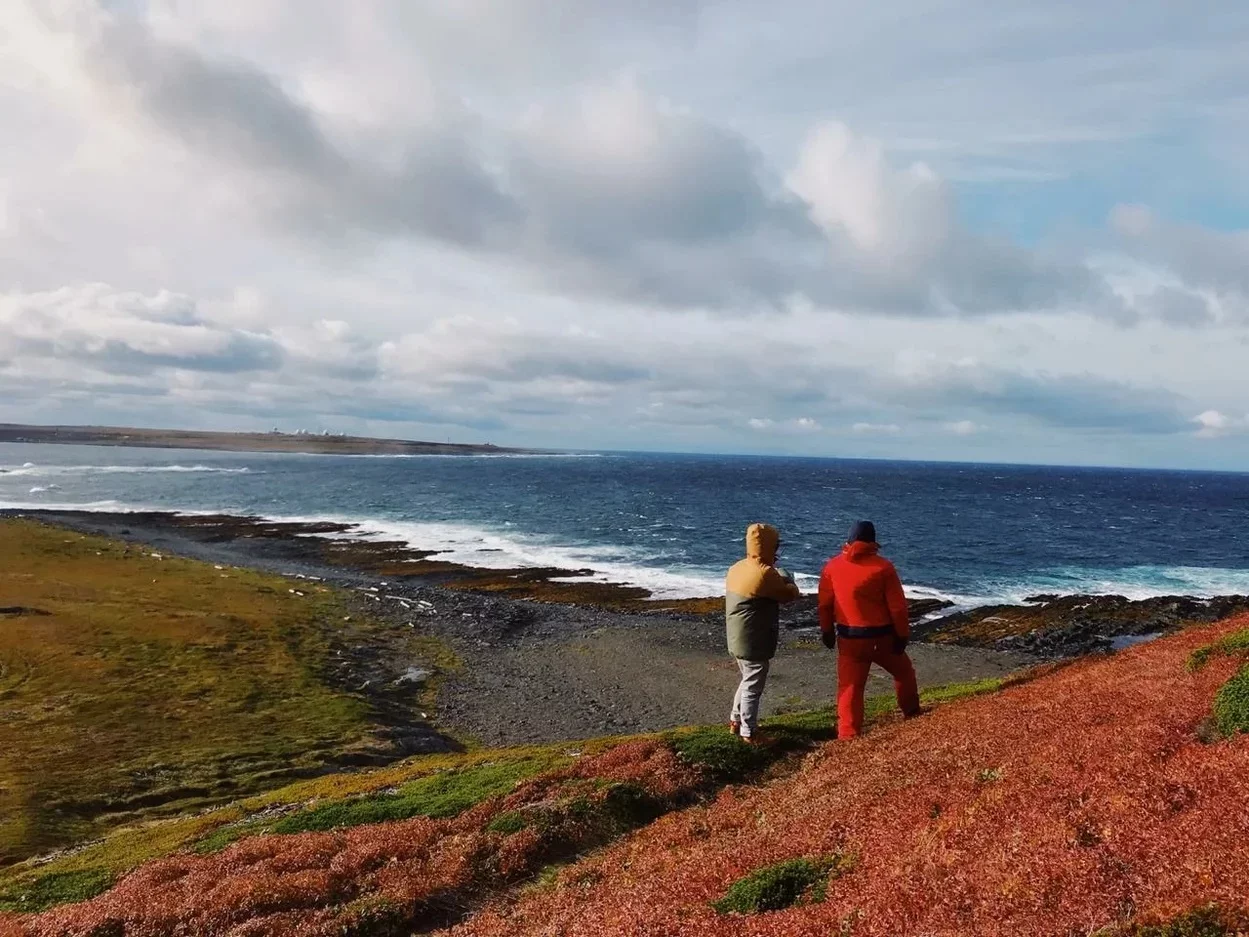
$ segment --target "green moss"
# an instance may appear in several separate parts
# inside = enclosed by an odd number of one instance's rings
[[[980,680],[958,683],[954,683],[928,689],[921,691],[921,704],[928,705],[938,705],[969,697],[995,692],[1003,687],[1005,682],[1004,678],[986,678]]]
[[[1148,925],[1130,925],[1101,932],[1099,937],[1174,937],[1234,937],[1245,932],[1245,928],[1249,927],[1249,916],[1224,911],[1215,905],[1208,905],[1190,911],[1165,923]]]
[[[1242,733],[1249,733],[1249,665],[1246,665],[1218,691],[1214,702],[1213,713],[1216,729],[1221,736],[1228,737]]]
[[[768,751],[764,748],[749,745],[723,727],[713,726],[677,733],[670,737],[670,743],[682,761],[704,768],[715,783],[729,783],[739,781],[765,766],[770,760]]]
[[[346,920],[341,926],[339,932],[342,937],[403,937],[412,933],[411,911],[400,902],[374,896],[370,896],[351,903],[344,909]]]
[[[815,742],[835,735],[835,714],[828,706],[814,709],[792,712],[766,718],[761,721],[760,728],[765,734],[782,733],[805,736]]]
[[[683,760],[707,769],[714,783],[732,783],[741,781],[788,754],[828,741],[836,736],[836,713],[830,707],[784,714],[761,720],[760,736],[766,740],[764,745],[750,747],[721,727],[704,727],[672,733],[669,737],[672,746]],[[969,697],[997,691],[1006,682],[999,677],[951,684],[928,689],[921,693],[921,703],[927,706],[938,705]],[[872,723],[897,710],[893,694],[870,696],[865,702],[865,722]]]
[[[637,784],[629,782],[621,782],[609,785],[603,802],[606,813],[616,828],[622,832],[648,824],[669,810],[672,805],[666,804]]]
[[[235,842],[250,835],[255,835],[265,831],[266,827],[262,821],[247,821],[239,823],[225,825],[215,830],[207,836],[199,840],[192,845],[192,851],[198,854],[203,855],[219,852]]]
[[[496,832],[509,835],[519,832],[530,825],[531,817],[526,811],[514,810],[501,813],[492,819],[486,826],[486,830],[490,832]]]
[[[439,774],[413,781],[393,793],[381,793],[326,803],[284,817],[272,826],[272,832],[282,834],[334,829],[424,816],[434,818],[450,818],[491,797],[510,792],[517,783],[538,773],[548,766],[547,762],[535,759],[488,764]]]
[[[110,871],[99,869],[85,869],[80,871],[47,874],[0,892],[0,911],[21,912],[38,912],[59,904],[83,901],[102,893],[111,887],[114,879]]]
[[[722,898],[712,903],[712,907],[720,914],[752,914],[784,909],[799,903],[818,902],[824,899],[828,880],[846,873],[853,867],[853,861],[844,856],[836,855],[817,859],[801,858],[788,860],[761,868],[734,883]]]
[[[1225,636],[1217,642],[1194,650],[1190,655],[1187,662],[1187,666],[1190,671],[1198,671],[1208,664],[1211,658],[1218,656],[1236,656],[1240,654],[1249,653],[1249,628]]]

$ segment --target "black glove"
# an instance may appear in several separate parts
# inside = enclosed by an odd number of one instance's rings
[[[836,634],[835,630],[830,630],[828,631],[821,631],[821,640],[825,647],[831,650],[835,649],[836,639]]]
[[[894,655],[902,655],[905,651],[909,643],[909,638],[895,635],[892,648]]]

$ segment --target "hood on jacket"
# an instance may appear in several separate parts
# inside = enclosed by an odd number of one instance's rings
[[[879,544],[872,542],[866,542],[861,540],[848,543],[843,547],[843,554],[848,558],[852,560],[867,556],[875,555],[879,550]]]
[[[779,543],[779,531],[770,524],[754,523],[749,526],[746,531],[746,555],[751,558],[755,558],[767,565],[775,565]]]

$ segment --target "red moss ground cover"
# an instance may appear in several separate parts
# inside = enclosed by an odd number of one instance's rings
[[[994,695],[945,706],[916,721],[888,724],[851,743],[830,743],[809,756],[800,772],[753,787],[726,787],[713,802],[689,807],[710,787],[706,769],[683,762],[664,739],[635,740],[533,781],[451,819],[420,818],[323,833],[252,837],[212,856],[177,855],[143,866],[97,899],[21,918],[0,916],[0,937],[154,937],[158,935],[262,935],[397,934],[446,926],[457,937],[584,935],[1077,935],[1122,922],[1164,919],[1209,903],[1244,910],[1249,892],[1249,735],[1207,744],[1199,740],[1215,694],[1241,664],[1236,656],[1218,656],[1196,671],[1186,666],[1191,652],[1249,624],[1245,619],[1188,632],[1108,658],[1084,661]],[[841,870],[818,900],[787,909],[745,916],[718,914],[711,906],[736,880],[787,859],[841,856]],[[685,805],[563,870],[552,885],[512,899],[508,888],[548,865],[617,839],[622,831]],[[487,900],[495,904],[456,924]]]
[[[995,695],[938,709],[927,717],[879,729],[858,741],[825,745],[798,774],[759,788],[726,789],[714,804],[668,815],[616,845],[566,870],[556,887],[509,905],[500,903],[453,930],[456,937],[591,935],[787,935],[891,935],[1087,935],[1118,924],[1166,920],[1209,903],[1242,912],[1249,903],[1249,734],[1206,744],[1199,739],[1216,692],[1240,664],[1231,658],[1193,672],[1185,666],[1190,652],[1249,624],[1242,618],[1141,646],[1108,658],[1087,660]],[[735,882],[755,870],[796,856],[854,855],[853,869],[828,883],[826,900],[762,914],[722,916],[709,906]]]
[[[424,818],[355,827],[336,832],[252,837],[211,856],[181,854],[144,865],[100,898],[27,917],[0,917],[2,937],[148,937],[152,935],[300,935],[410,933],[413,928],[456,919],[479,895],[531,874],[544,864],[612,839],[622,831],[692,797],[707,782],[703,771],[679,761],[672,748],[660,740],[633,741],[523,784],[509,795],[486,802],[450,820]]]

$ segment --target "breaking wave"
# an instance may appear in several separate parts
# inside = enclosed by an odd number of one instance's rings
[[[26,463],[19,467],[10,467],[0,466],[0,474],[10,477],[41,477],[87,475],[182,473],[249,474],[252,470],[248,467],[228,467],[201,465],[148,465],[144,466],[124,465],[38,465],[31,463]]]

